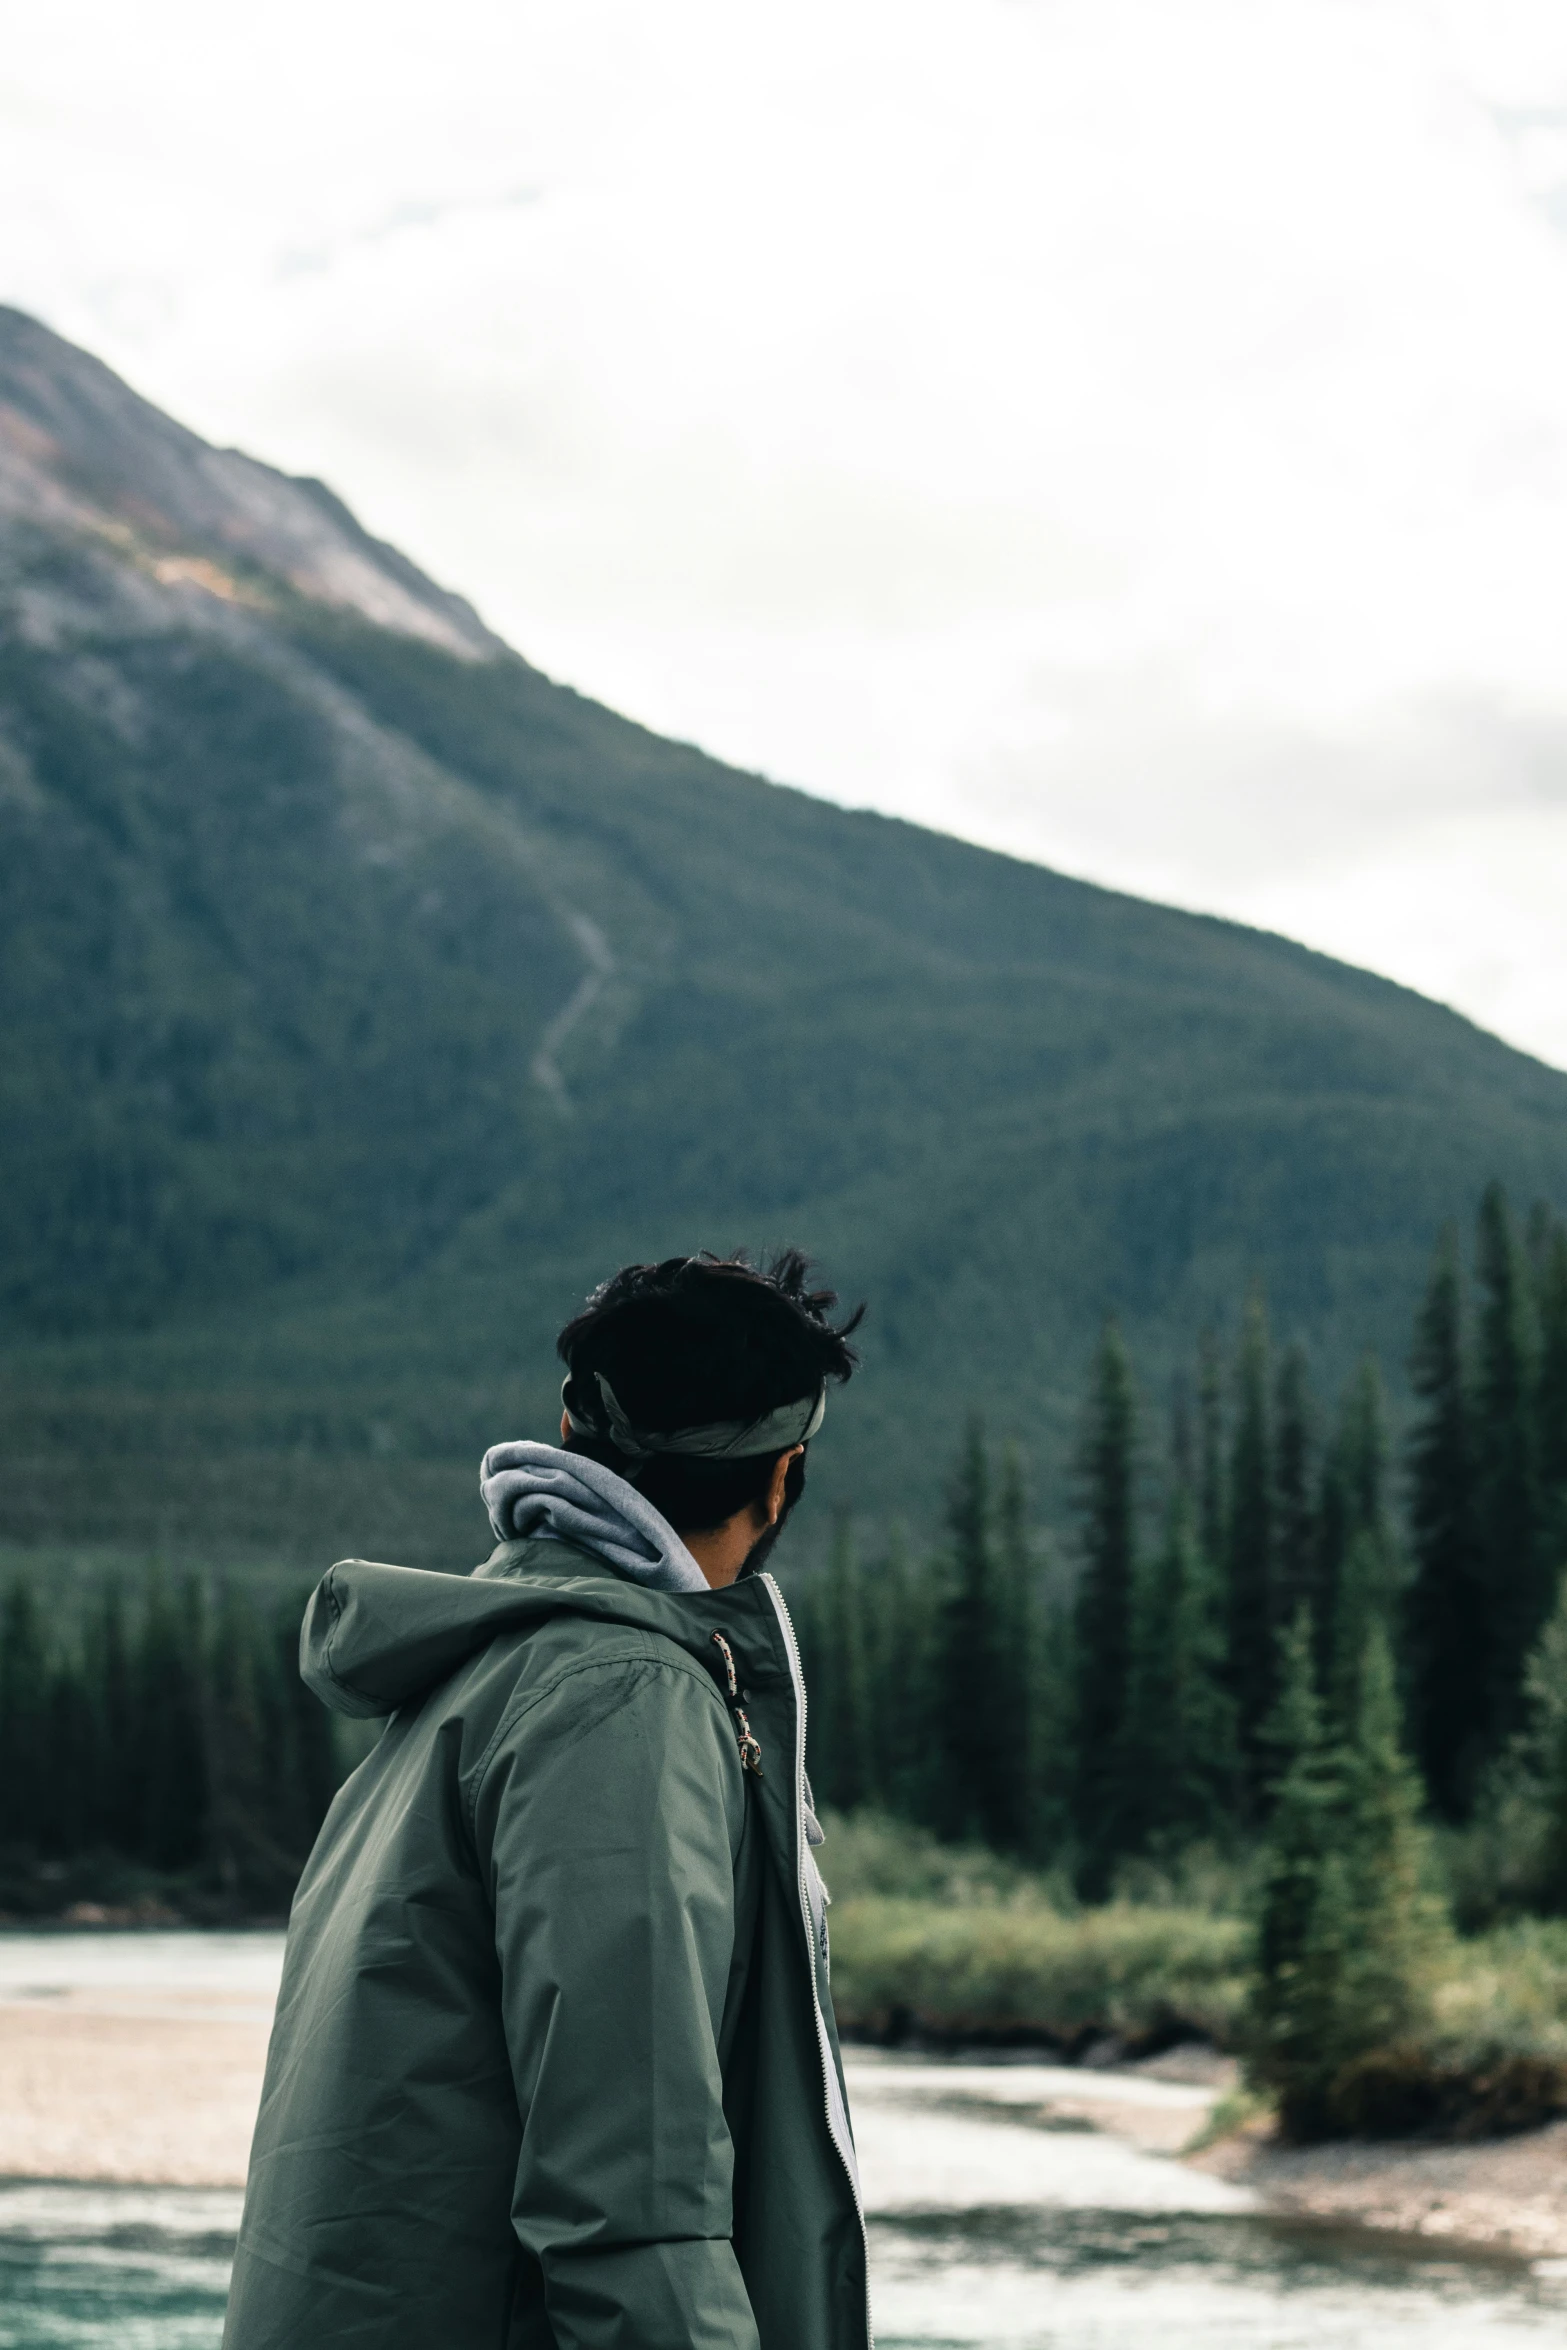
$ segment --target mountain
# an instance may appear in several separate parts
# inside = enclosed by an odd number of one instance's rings
[[[818,1492],[925,1512],[969,1407],[1023,1443],[1048,1495],[1055,1492],[1087,1355],[1104,1314],[1119,1311],[1154,1382],[1254,1277],[1331,1382],[1368,1341],[1396,1367],[1435,1229],[1497,1172],[1518,1196],[1567,1204],[1567,1080],[1410,992],[1271,936],[1147,904],[887,819],[830,807],[658,738],[546,679],[315,484],[206,445],[36,321],[0,310],[0,1446],[0,1539],[315,1558],[344,1547],[467,1564],[482,1538],[472,1481],[483,1443],[552,1422],[552,1332],[595,1278],[626,1256],[796,1238],[870,1311],[864,1376],[831,1411]]]

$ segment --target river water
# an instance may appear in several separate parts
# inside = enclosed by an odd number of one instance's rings
[[[1426,2253],[1359,2231],[1280,2221],[1256,2210],[1244,2192],[1114,2136],[1117,2103],[1164,2110],[1171,2145],[1201,2113],[1202,2093],[1187,2087],[1029,2065],[931,2064],[855,2052],[848,2067],[870,2222],[877,2339],[888,2350],[1308,2350],[1494,2350],[1567,2338],[1567,2267]],[[234,2190],[102,2187],[0,2182],[0,2350],[216,2350],[239,2202]],[[75,1986],[167,1988],[172,2001],[218,1981],[249,2003],[266,1997],[276,1977],[277,1943],[269,1937],[0,1937],[0,2001],[67,1993]]]

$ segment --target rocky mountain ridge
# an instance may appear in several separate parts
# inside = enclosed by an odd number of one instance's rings
[[[141,584],[149,610],[164,608],[172,625],[202,626],[211,603],[266,613],[270,607],[264,581],[276,581],[302,597],[473,660],[493,657],[505,650],[463,599],[435,586],[396,550],[372,538],[323,482],[288,476],[234,449],[216,449],[142,399],[93,356],[66,343],[23,313],[0,305],[0,524],[69,533],[111,558],[104,574],[127,594]]]

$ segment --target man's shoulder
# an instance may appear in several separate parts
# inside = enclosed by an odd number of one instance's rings
[[[478,1573],[484,1577],[518,1581],[558,1596],[560,1605],[526,1627],[499,1628],[487,1648],[486,1664],[533,1691],[584,1672],[625,1670],[639,1666],[658,1668],[692,1679],[718,1699],[714,1670],[692,1653],[691,1645],[656,1620],[669,1604],[668,1595],[643,1593],[592,1554],[557,1540],[504,1543]],[[611,1593],[628,1599],[626,1610],[602,1605]]]
[[[598,1770],[662,1769],[656,1758],[682,1753],[689,1767],[706,1768],[698,1759],[736,1753],[727,1705],[714,1675],[681,1642],[647,1626],[565,1613],[542,1624],[524,1640],[499,1639],[479,1664],[467,1704],[464,1740],[475,1790],[520,1764],[526,1774],[548,1766],[548,1757],[563,1749],[594,1758]]]
[[[615,1676],[630,1686],[652,1678],[654,1685],[671,1679],[697,1684],[722,1707],[716,1679],[681,1641],[653,1626],[565,1611],[540,1625],[526,1640],[514,1642],[507,1660],[514,1670],[519,1697],[525,1689],[540,1694],[562,1683],[587,1677]]]

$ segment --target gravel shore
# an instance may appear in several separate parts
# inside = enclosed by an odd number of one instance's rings
[[[1192,2158],[1195,2167],[1250,2189],[1273,2210],[1540,2259],[1567,2261],[1567,2119],[1514,2137],[1460,2145],[1402,2142],[1285,2148],[1253,2132],[1241,2132]]]
[[[243,2186],[281,1960],[281,1935],[130,1934],[0,1937],[0,2178],[183,2187]]]
[[[225,2019],[219,2012],[179,2019],[137,2011],[130,2003],[111,2013],[97,2012],[86,1998],[70,1997],[27,2011],[10,2005],[0,2010],[0,2176],[57,2181],[208,2187],[242,2186],[268,2039],[266,2024]]]

